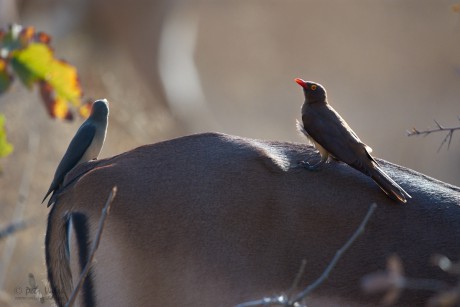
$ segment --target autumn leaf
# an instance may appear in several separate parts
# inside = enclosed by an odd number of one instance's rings
[[[7,31],[0,31],[0,59],[5,65],[10,64],[12,72],[16,74],[25,86],[30,89],[36,84],[38,84],[43,102],[50,116],[56,118],[69,120],[73,119],[72,111],[77,110],[81,115],[85,113],[80,110],[82,106],[81,100],[82,92],[80,85],[78,73],[75,67],[64,61],[55,58],[54,53],[50,45],[51,37],[45,33],[41,32],[36,32],[33,27],[24,27],[17,25],[11,25]],[[0,94],[8,89],[11,79],[7,69],[2,70],[0,61]]]
[[[17,76],[28,89],[38,86],[43,103],[49,115],[54,118],[73,120],[73,112],[78,111],[80,116],[87,117],[89,113],[89,107],[87,103],[82,104],[81,100],[82,94],[78,73],[75,67],[62,60],[55,58],[53,50],[50,45],[51,37],[43,32],[36,32],[33,27],[24,27],[13,23],[6,29],[0,29],[0,95],[6,92],[12,84],[13,76]],[[13,151],[13,147],[7,140],[4,126],[5,118],[0,113],[0,157],[6,156]]]
[[[78,78],[77,70],[72,66],[61,60],[56,60],[50,47],[41,43],[32,43],[25,49],[14,51],[11,58],[12,66],[14,70],[24,84],[30,88],[36,81],[45,82],[50,86],[49,91],[53,91],[55,95],[48,95],[48,97],[54,96],[54,104],[60,104],[68,102],[77,107],[80,105],[81,91]],[[59,118],[65,118],[66,112],[51,112],[50,114]]]
[[[76,107],[80,106],[82,93],[79,80],[78,75],[76,68],[63,61],[59,60],[54,60],[50,69],[49,74],[47,80],[53,87],[56,92],[58,98],[63,99],[72,103]]]
[[[0,94],[1,94],[7,91],[11,84],[13,79],[12,77],[7,70],[7,62],[3,59],[0,58]]]
[[[0,157],[4,157],[10,154],[13,150],[13,145],[9,143],[6,137],[6,130],[4,126],[5,120],[5,116],[4,118],[3,114],[0,114]]]
[[[88,118],[91,112],[93,102],[90,100],[88,100],[80,106],[79,111],[80,116],[84,118]]]
[[[52,86],[48,83],[44,81],[40,81],[39,84],[40,93],[43,101],[48,112],[51,117],[69,120],[73,120],[73,114],[69,109],[67,103],[62,99],[56,97]]]

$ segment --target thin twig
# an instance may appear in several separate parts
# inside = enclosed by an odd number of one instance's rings
[[[94,239],[90,255],[84,269],[81,274],[77,285],[74,289],[65,307],[70,307],[74,305],[77,296],[89,272],[93,262],[96,251],[99,245],[100,239],[105,225],[106,219],[110,211],[111,206],[117,192],[117,188],[118,187],[114,186],[111,191],[104,207],[100,218],[98,228],[95,239]]]
[[[437,151],[439,152],[443,145],[447,143],[447,147],[449,150],[452,139],[454,131],[459,130],[460,130],[460,126],[454,127],[443,127],[438,121],[434,120],[435,124],[436,124],[437,128],[430,129],[424,130],[419,130],[415,128],[411,128],[413,129],[407,131],[407,136],[411,136],[418,135],[426,136],[432,133],[440,132],[444,132],[448,131]],[[460,121],[460,116],[458,118]]]
[[[302,300],[326,280],[332,270],[335,266],[338,261],[345,252],[353,243],[357,238],[357,237],[363,233],[368,221],[372,215],[375,210],[377,206],[374,202],[370,207],[366,215],[360,225],[354,233],[345,244],[342,248],[337,251],[334,257],[326,269],[320,277],[312,284],[311,284],[304,290],[300,293],[291,301],[288,303],[291,305]]]
[[[287,297],[291,297],[291,296],[299,284],[302,277],[305,272],[307,261],[306,259],[302,259],[302,261],[298,272],[292,284],[290,289],[287,291],[286,295]]]
[[[343,246],[342,248],[337,251],[334,257],[320,277],[312,284],[310,285],[300,293],[293,299],[289,300],[288,296],[284,295],[263,298],[258,300],[251,301],[236,305],[235,307],[269,306],[273,306],[273,305],[289,307],[298,306],[304,306],[299,303],[302,300],[326,280],[332,270],[338,261],[349,248],[352,244],[363,232],[370,218],[378,205],[372,202],[366,215],[359,226],[353,234]],[[301,267],[295,279],[291,289],[297,285],[301,276],[305,269],[306,260],[303,260]]]

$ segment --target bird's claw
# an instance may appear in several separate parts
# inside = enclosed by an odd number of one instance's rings
[[[300,166],[307,169],[308,170],[312,171],[316,171],[319,170],[320,163],[319,163],[312,165],[308,162],[306,161],[300,161],[298,162],[299,166]]]

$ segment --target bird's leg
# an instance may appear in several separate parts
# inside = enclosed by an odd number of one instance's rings
[[[321,160],[315,164],[311,165],[308,161],[300,161],[299,164],[300,165],[305,168],[311,171],[316,171],[320,169],[328,160],[329,155],[327,154],[321,154]]]
[[[301,161],[300,160],[299,165],[311,171],[316,171],[320,169],[325,162],[326,161],[321,160],[315,164],[311,164],[307,161]]]

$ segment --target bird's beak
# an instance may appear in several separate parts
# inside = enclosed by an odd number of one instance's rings
[[[301,86],[306,89],[307,88],[307,84],[306,81],[302,80],[304,79],[297,78],[296,77],[295,82]]]

